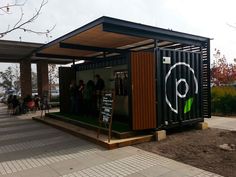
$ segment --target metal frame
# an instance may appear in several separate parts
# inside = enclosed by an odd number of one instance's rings
[[[211,116],[211,90],[210,79],[211,75],[210,70],[210,39],[206,42],[202,49],[203,52],[204,50],[203,54],[202,59],[203,57],[203,65],[206,65],[206,69],[204,71],[205,79],[210,82],[207,82],[207,84],[204,80],[204,86],[205,84],[203,91],[203,97],[207,96],[207,98],[208,99],[202,98],[205,99],[203,105],[205,105],[205,102],[207,102],[207,110],[204,106],[203,112],[205,118],[210,118]],[[206,76],[207,74],[207,78]],[[207,95],[206,94],[207,91]]]
[[[128,59],[127,61],[126,54],[128,53],[121,55],[113,57],[108,57],[99,59],[95,58],[91,58],[90,62],[86,62],[82,64],[77,64],[73,66],[77,71],[89,70],[90,69],[104,68],[104,67],[120,65],[128,64]]]
[[[104,31],[117,33],[134,36],[139,37],[149,38],[163,40],[169,41],[173,41],[173,40],[177,42],[182,43],[194,45],[200,46],[205,41],[201,41],[201,40],[185,38],[184,36],[182,37],[178,35],[178,36],[171,33],[168,34],[155,32],[156,31],[151,31],[140,28],[134,29],[130,27],[121,26],[117,25],[113,25],[105,23],[103,25],[103,29]],[[168,31],[167,29],[166,32]],[[187,35],[185,36],[187,37]]]
[[[211,81],[210,77],[211,79],[210,64],[210,39],[208,39],[207,46],[207,54],[208,60],[207,58],[208,72],[209,73],[208,78],[209,81],[208,86],[209,93],[208,96],[208,104],[209,104],[208,108],[209,116],[208,118],[212,117],[211,116],[211,90],[210,79]]]
[[[60,42],[59,46],[62,48],[72,49],[79,50],[94,51],[99,52],[103,51],[101,52],[117,53],[124,53],[128,52],[128,50],[122,49],[107,48],[101,47],[89,46],[77,44],[72,44],[68,43]]]
[[[67,39],[92,28],[98,25],[102,25],[103,31],[116,33],[133,36],[146,38],[153,39],[163,40],[167,41],[171,41],[192,45],[200,46],[202,45],[210,39],[204,37],[173,31],[146,25],[130,22],[122,20],[104,16],[102,17],[97,19],[63,36],[49,43],[44,45],[41,47],[36,51],[37,53],[44,49],[49,47],[53,45],[64,41]]]
[[[35,56],[38,57],[54,58],[61,59],[78,59],[79,57],[67,55],[58,55],[54,54],[40,53],[36,53]]]
[[[192,44],[195,42],[201,44],[205,43],[207,38],[195,35],[173,31],[151,26],[136,23],[118,19],[113,18],[109,17],[101,17],[102,20],[103,18],[103,30],[106,31],[115,32],[119,33],[118,31],[125,34],[130,35],[136,35],[140,37],[154,38],[162,40],[179,41],[179,39],[183,43],[185,43],[186,39],[189,40],[193,41]]]
[[[161,92],[158,91],[162,89],[161,88],[160,82],[157,81],[160,80],[158,77],[159,76],[161,76],[162,71],[158,69],[156,69],[156,77],[155,75],[157,82],[156,89],[156,99],[157,105],[156,103],[157,117],[157,129],[161,129],[163,127],[162,120],[163,119],[159,118],[159,115],[162,115],[161,112],[162,111],[164,110],[162,108],[158,109],[158,99],[160,96]],[[156,47],[158,48],[155,48],[154,53],[155,51],[155,60],[157,61],[156,64],[156,68],[160,68],[159,67],[161,60],[158,60],[159,57],[160,59],[160,48]],[[157,45],[158,47],[158,44]]]

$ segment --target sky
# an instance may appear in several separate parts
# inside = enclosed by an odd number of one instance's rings
[[[56,25],[55,29],[51,32],[51,38],[30,33],[18,31],[13,32],[5,36],[3,39],[8,40],[14,40],[19,41],[21,36],[21,41],[46,43],[84,25],[102,16],[108,16],[125,20],[172,30],[198,35],[211,38],[211,53],[213,53],[215,48],[220,49],[221,53],[224,54],[229,62],[233,62],[233,59],[236,58],[236,28],[231,27],[231,25],[236,26],[236,14],[235,10],[236,4],[236,0],[152,0],[71,0],[67,1],[63,0],[48,0],[48,2],[42,10],[38,19],[29,25],[29,28],[36,30],[46,30]],[[11,15],[0,15],[0,31],[7,29],[8,25],[13,25],[19,17],[20,12],[19,9],[11,9],[12,11]],[[27,1],[23,9],[25,18],[29,18],[40,5],[40,1],[28,0]],[[0,70],[4,69],[10,64],[4,64],[0,63]],[[0,5],[11,2],[13,0],[1,0]],[[18,0],[20,3],[22,0]]]

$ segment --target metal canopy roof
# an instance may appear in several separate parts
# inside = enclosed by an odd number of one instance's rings
[[[50,63],[61,64],[66,64],[72,62],[72,60],[57,58],[37,57],[34,54],[35,51],[43,45],[42,43],[34,43],[24,42],[14,41],[4,40],[0,40],[0,62],[13,63],[19,63],[21,60],[26,59],[30,59],[32,63],[34,63],[41,60],[47,60],[49,64]]]
[[[183,49],[187,47],[191,47],[191,49],[199,50],[199,47],[204,46],[209,40],[209,38],[178,32],[145,25],[126,21],[112,18],[108,17],[102,17],[57,39],[39,48],[36,53],[36,56],[41,57],[49,57],[77,59],[96,58],[107,56],[119,55],[120,53],[124,53],[130,51],[137,51],[150,49],[156,46],[176,49],[180,48]]]
[[[42,44],[36,43],[30,43],[14,41],[0,40],[0,61],[3,62],[9,62],[11,63],[18,62],[22,59],[29,56],[30,54],[38,48],[42,46]]]

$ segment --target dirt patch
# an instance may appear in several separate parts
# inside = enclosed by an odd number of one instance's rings
[[[226,177],[236,177],[236,150],[226,150],[221,148],[221,145],[226,146],[235,147],[236,143],[236,131],[229,131],[217,129],[208,129],[206,130],[193,130],[175,133],[173,133],[167,136],[167,139],[159,142],[151,142],[135,145],[137,147],[169,158],[191,165],[202,169],[216,173],[222,175]]]

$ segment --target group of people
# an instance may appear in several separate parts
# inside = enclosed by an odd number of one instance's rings
[[[101,93],[103,89],[104,91],[105,85],[104,81],[98,74],[96,75],[95,76],[96,80],[96,84],[93,80],[89,80],[85,85],[83,80],[79,80],[79,82],[78,87],[73,79],[73,81],[71,81],[70,88],[70,112],[73,114],[81,114],[92,115],[96,114],[98,109],[99,109],[101,98]]]
[[[24,114],[28,112],[30,110],[35,110],[35,111],[40,109],[40,99],[38,95],[34,96],[34,98],[33,98],[29,95],[22,99],[17,97],[17,95],[9,95],[7,101],[8,108],[9,112],[10,113],[14,115]]]

